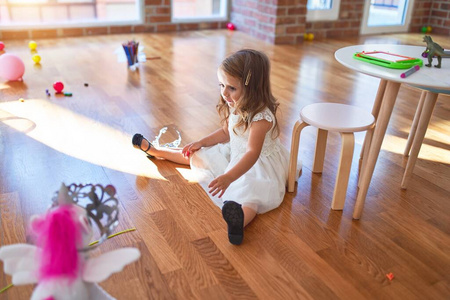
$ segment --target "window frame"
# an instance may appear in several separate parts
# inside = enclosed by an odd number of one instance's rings
[[[218,16],[212,16],[194,17],[190,17],[178,18],[174,17],[174,1],[176,0],[171,0],[171,22],[176,24],[181,23],[190,23],[211,22],[218,22],[227,21],[229,18],[229,14],[230,8],[229,10],[230,1],[228,0],[220,0],[221,4],[220,8],[221,14]]]
[[[48,23],[2,23],[1,26],[2,29],[22,30],[35,29],[44,29],[67,28],[82,28],[101,27],[116,26],[139,25],[143,25],[145,20],[145,0],[136,0],[136,8],[139,10],[137,15],[138,15],[136,20],[113,21],[97,20],[93,20],[81,21],[83,20],[69,21]],[[67,3],[65,2],[61,2],[62,4]]]
[[[364,7],[360,30],[360,35],[374,34],[397,33],[403,33],[408,32],[412,20],[412,16],[414,9],[415,0],[408,0],[408,4],[405,8],[404,15],[404,24],[391,25],[369,26],[367,24],[369,19],[370,11],[371,1],[366,2]]]
[[[311,10],[307,9],[306,20],[307,22],[322,21],[330,21],[337,20],[339,16],[341,0],[332,0],[332,2],[331,9],[315,9]]]

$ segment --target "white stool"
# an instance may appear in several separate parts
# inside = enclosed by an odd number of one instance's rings
[[[305,106],[301,111],[300,116],[300,120],[296,122],[292,134],[291,151],[290,156],[288,180],[288,192],[293,192],[296,178],[296,169],[301,130],[310,125],[318,128],[314,162],[312,172],[317,173],[322,173],[324,161],[328,131],[339,132],[342,140],[340,159],[331,208],[334,210],[342,210],[344,206],[354,148],[354,132],[364,131],[370,129],[374,126],[375,120],[374,116],[370,113],[364,110],[354,106],[334,103],[316,103]]]

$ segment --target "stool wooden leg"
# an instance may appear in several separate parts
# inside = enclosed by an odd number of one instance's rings
[[[290,158],[289,162],[288,185],[288,192],[293,192],[294,190],[295,182],[297,178],[297,163],[299,144],[300,140],[300,136],[302,129],[310,125],[306,123],[301,121],[297,121],[294,126],[293,133],[292,131],[291,145]]]
[[[413,141],[417,128],[422,110],[426,94],[426,91],[422,91],[421,95],[416,111],[411,127],[410,132],[408,136],[407,144],[406,144],[404,152],[404,156],[409,156],[409,155]]]
[[[327,136],[328,132],[327,130],[319,129],[318,130],[315,152],[314,162],[312,172],[315,173],[322,173],[323,169],[325,155],[326,149]]]
[[[340,133],[342,141],[340,158],[339,165],[337,173],[335,186],[332,203],[332,210],[342,210],[344,206],[348,184],[354,149],[354,133]]]

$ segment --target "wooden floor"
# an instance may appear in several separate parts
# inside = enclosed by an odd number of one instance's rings
[[[246,228],[244,242],[240,247],[228,243],[226,227],[219,208],[214,206],[199,185],[192,181],[188,168],[164,161],[147,159],[143,153],[132,148],[131,136],[138,131],[153,139],[163,126],[171,125],[180,131],[183,144],[201,137],[217,128],[219,120],[214,108],[220,94],[215,69],[226,55],[245,46],[267,52],[271,60],[273,92],[280,101],[281,142],[289,149],[291,131],[302,107],[313,102],[333,102],[351,104],[370,110],[378,88],[379,79],[348,70],[334,60],[334,52],[344,46],[366,43],[397,43],[424,46],[421,34],[382,35],[306,42],[301,45],[271,45],[239,32],[220,30],[161,34],[116,35],[42,40],[37,40],[37,50],[42,58],[41,66],[34,66],[26,41],[6,41],[6,52],[18,54],[26,64],[24,82],[0,83],[0,188],[1,246],[28,241],[26,226],[30,215],[44,213],[61,182],[114,184],[121,202],[120,223],[117,231],[134,227],[138,230],[108,240],[92,254],[128,246],[138,247],[142,254],[140,260],[100,284],[110,295],[122,299],[450,299],[450,96],[440,95],[408,189],[402,191],[400,184],[406,162],[403,151],[420,94],[419,90],[402,85],[380,154],[361,220],[351,220],[357,189],[358,159],[364,135],[358,132],[346,204],[343,211],[332,211],[330,207],[340,147],[340,135],[330,133],[323,175],[311,173],[316,132],[311,127],[304,130],[300,144],[300,156],[304,167],[295,192],[286,194],[284,201],[278,209],[259,216]],[[118,61],[115,51],[123,42],[133,38],[140,42],[147,57],[161,57],[144,63],[134,72]],[[11,287],[0,299],[28,299],[33,286]],[[51,84],[58,79],[65,84],[65,91],[74,93],[72,97],[54,96]],[[449,50],[449,37],[433,36],[434,40]],[[11,282],[11,278],[0,272],[0,289]],[[391,282],[385,275],[392,272],[395,277]],[[53,93],[46,97],[46,88]]]

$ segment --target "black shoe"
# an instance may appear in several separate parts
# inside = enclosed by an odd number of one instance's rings
[[[222,210],[222,215],[228,226],[228,235],[230,243],[235,245],[239,245],[243,242],[244,222],[244,214],[241,205],[233,201],[225,201]]]
[[[132,141],[132,143],[134,147],[141,150],[147,154],[149,158],[153,158],[154,156],[148,154],[147,151],[149,151],[153,145],[142,135],[138,133],[137,133],[133,136]],[[145,139],[148,143],[148,148],[144,150],[142,147],[142,141]]]

